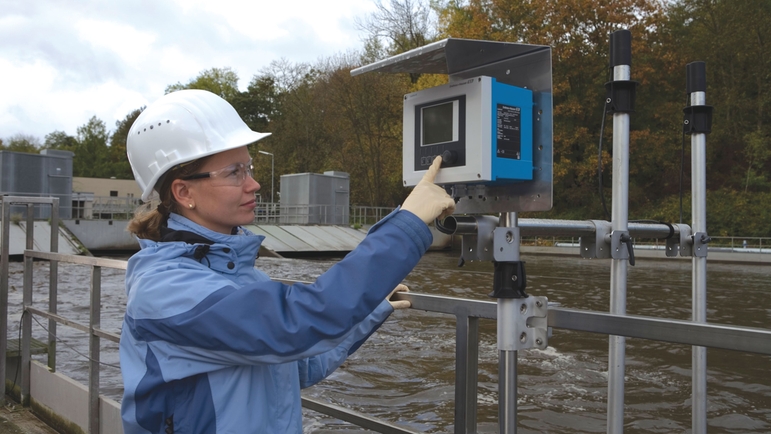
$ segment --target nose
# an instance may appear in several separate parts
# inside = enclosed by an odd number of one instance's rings
[[[251,177],[247,177],[246,181],[244,185],[246,191],[249,192],[253,193],[259,191],[261,187],[259,183]]]

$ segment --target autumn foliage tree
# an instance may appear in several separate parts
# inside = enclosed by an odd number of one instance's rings
[[[276,182],[281,174],[338,170],[351,174],[351,202],[359,205],[396,206],[408,192],[401,184],[401,123],[402,97],[406,93],[442,84],[448,79],[440,75],[366,73],[352,78],[351,69],[449,37],[545,45],[552,46],[554,130],[554,209],[537,217],[584,219],[606,218],[599,191],[610,201],[612,182],[611,116],[605,114],[605,84],[609,79],[609,36],[614,31],[627,28],[632,34],[632,80],[639,81],[635,110],[630,119],[630,219],[680,220],[680,194],[683,190],[683,221],[690,221],[690,139],[682,133],[683,108],[688,104],[685,88],[685,64],[699,59],[707,64],[707,103],[714,105],[713,131],[708,137],[708,228],[713,235],[771,236],[771,213],[766,205],[771,199],[771,76],[771,3],[767,0],[726,1],[707,0],[379,0],[373,13],[356,22],[366,37],[361,50],[332,56],[312,64],[277,60],[253,76],[245,91],[238,87],[239,76],[228,67],[204,70],[188,82],[168,86],[167,91],[191,88],[208,89],[229,101],[251,129],[274,133],[251,147],[264,197],[269,196],[271,157],[256,153],[258,149],[274,154]],[[124,154],[125,134],[139,110],[118,122],[112,136],[93,118],[72,137],[58,131],[47,135],[43,148],[75,150],[77,159],[101,158],[76,167],[76,174],[102,173],[127,176]],[[605,170],[601,179],[596,171],[600,162]],[[604,143],[601,155],[597,152],[601,136]],[[3,140],[5,150],[14,141]],[[90,155],[77,157],[85,149]]]

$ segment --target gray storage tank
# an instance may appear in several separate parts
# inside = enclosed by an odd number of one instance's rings
[[[349,174],[344,172],[328,171],[322,174],[308,173],[281,175],[280,180],[280,224],[315,225],[349,225],[350,201]]]
[[[59,197],[59,219],[71,219],[72,202],[72,173],[73,153],[69,151],[57,150],[44,150],[39,154],[8,151],[0,151],[0,194],[14,196]],[[51,217],[51,206],[35,206],[34,219],[46,219]],[[11,213],[26,216],[26,206],[12,206]]]

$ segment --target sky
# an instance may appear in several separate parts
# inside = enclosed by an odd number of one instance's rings
[[[364,34],[356,30],[355,19],[363,19],[376,9],[373,0],[36,0],[0,0],[0,140],[19,134],[31,135],[43,142],[46,134],[61,130],[73,136],[93,115],[104,121],[109,131],[114,131],[116,121],[122,120],[132,111],[148,104],[161,96],[168,85],[180,82],[185,84],[207,69],[229,67],[239,75],[239,88],[244,90],[251,79],[272,62],[284,59],[291,63],[310,62],[363,47]]]

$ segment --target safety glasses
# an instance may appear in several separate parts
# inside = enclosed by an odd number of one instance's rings
[[[239,186],[243,185],[247,177],[253,178],[253,165],[251,161],[248,163],[236,163],[214,171],[199,173],[180,178],[183,180],[191,180],[209,178],[211,179],[212,186]]]

